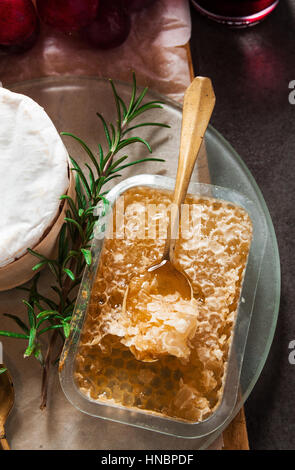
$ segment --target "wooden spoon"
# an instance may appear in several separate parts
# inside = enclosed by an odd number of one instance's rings
[[[7,370],[0,374],[0,450],[11,450],[5,436],[5,429],[4,427],[8,416],[13,406],[14,402],[14,389],[11,377]],[[3,364],[0,364],[0,369],[4,368]]]
[[[125,293],[123,305],[123,313],[128,312],[128,316],[134,320],[136,315],[136,306],[140,297],[141,290],[146,289],[149,285],[149,294],[159,294],[164,296],[178,292],[184,300],[191,299],[193,294],[191,285],[186,275],[178,271],[172,264],[173,253],[178,230],[180,209],[186,195],[194,166],[215,104],[215,96],[211,81],[208,77],[196,77],[186,91],[184,97],[181,135],[178,167],[171,214],[167,232],[167,238],[162,258],[160,262],[148,268],[147,272],[139,276],[132,278],[128,287]]]

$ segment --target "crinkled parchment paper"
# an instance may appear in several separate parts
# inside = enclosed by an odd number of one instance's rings
[[[179,101],[190,81],[189,68],[185,46],[190,37],[190,18],[187,0],[159,0],[151,9],[134,15],[132,19],[132,31],[126,42],[119,48],[108,51],[99,51],[91,48],[77,36],[67,36],[42,26],[41,36],[34,48],[22,55],[0,55],[0,79],[4,86],[17,82],[45,76],[72,75],[89,75],[130,81],[132,69],[136,72],[139,84],[145,85]],[[41,370],[35,359],[23,359],[24,344],[22,340],[3,339],[4,351],[4,360],[12,375],[15,384],[16,398],[15,406],[7,424],[7,435],[13,449],[198,449],[200,444],[194,440],[178,439],[91,417],[80,412],[68,402],[60,387],[57,372],[51,374],[47,407],[43,412],[40,408]],[[24,317],[24,309],[21,300],[25,296],[21,291],[14,290],[0,293],[0,329],[14,329],[13,323],[2,315],[6,312]],[[48,273],[43,272],[41,277],[44,287],[50,284]],[[217,448],[221,446],[220,438],[212,447]]]
[[[181,101],[183,93],[190,81],[186,50],[182,46],[188,42],[191,30],[189,8],[186,0],[159,0],[153,6],[148,9],[133,15],[131,32],[125,43],[118,48],[107,51],[101,51],[93,48],[77,34],[68,35],[55,31],[42,25],[40,37],[34,47],[24,54],[13,56],[4,54],[0,55],[0,79],[4,86],[10,83],[51,75],[89,75],[130,81],[131,71],[135,71],[140,84],[150,87],[170,97]]]

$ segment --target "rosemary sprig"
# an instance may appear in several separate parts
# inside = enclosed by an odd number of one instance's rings
[[[65,220],[59,235],[58,244],[58,253],[56,259],[49,259],[31,249],[27,250],[39,260],[32,270],[36,271],[45,266],[51,270],[54,281],[51,287],[53,298],[42,295],[38,288],[39,272],[34,278],[30,288],[20,287],[28,293],[28,299],[23,301],[27,311],[27,322],[22,321],[17,315],[4,314],[15,322],[22,332],[0,331],[0,335],[13,338],[22,339],[27,341],[24,357],[34,356],[41,364],[43,369],[42,380],[42,398],[41,409],[46,406],[48,375],[52,359],[53,349],[58,336],[62,339],[62,344],[70,332],[70,323],[74,308],[76,297],[76,287],[80,284],[85,266],[92,264],[92,258],[90,246],[93,235],[93,230],[98,218],[95,212],[97,205],[101,200],[105,205],[107,192],[104,187],[109,181],[120,176],[123,170],[134,165],[149,161],[164,161],[161,159],[148,157],[129,162],[127,154],[119,155],[122,150],[134,143],[140,143],[152,153],[151,145],[144,139],[140,137],[128,136],[131,131],[146,126],[170,127],[168,125],[156,122],[132,123],[138,116],[152,109],[161,108],[163,103],[159,101],[152,101],[142,104],[148,88],[144,88],[138,96],[135,73],[133,76],[133,86],[130,100],[128,104],[118,95],[114,82],[110,80],[115,102],[117,114],[116,124],[108,124],[99,112],[97,115],[103,127],[107,145],[106,151],[99,142],[96,155],[83,140],[69,132],[63,132],[62,136],[69,136],[78,142],[88,157],[88,161],[85,165],[84,171],[75,159],[71,156],[72,170],[75,175],[75,187],[76,197],[72,198],[68,195],[64,195],[60,198],[68,203]],[[43,334],[50,332],[49,342],[44,352],[44,346],[41,341]]]

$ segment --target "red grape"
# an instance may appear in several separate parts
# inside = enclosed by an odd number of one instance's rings
[[[128,36],[131,28],[131,23],[130,18],[126,11],[122,6],[120,1],[114,1],[100,0],[100,3],[97,14],[97,18],[84,30],[85,37],[95,46],[101,49],[108,49],[116,47],[122,44]]]
[[[64,32],[71,32],[79,30],[91,22],[96,16],[99,0],[37,0],[37,8],[41,19],[46,23]]]
[[[123,3],[126,9],[131,12],[134,11],[139,11],[146,7],[150,6],[158,0],[123,0]]]
[[[25,50],[32,47],[37,38],[39,30],[39,20],[38,20],[35,8],[31,0],[0,0],[0,45],[9,47],[6,49],[13,48],[12,51]]]

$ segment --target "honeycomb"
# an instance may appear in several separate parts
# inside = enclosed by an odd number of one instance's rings
[[[174,268],[171,262],[164,261],[155,269],[147,270],[138,277],[133,276],[125,293],[121,315],[119,322],[124,331],[121,343],[128,346],[137,359],[147,362],[153,361],[164,355],[170,354],[187,360],[191,352],[190,340],[194,337],[198,319],[197,301],[193,296],[193,292],[185,276]]]
[[[133,276],[143,274],[147,268],[160,259],[164,246],[172,194],[168,191],[142,187],[137,187],[128,190],[118,199],[113,212],[113,238],[109,235],[104,242],[76,357],[75,380],[82,393],[93,400],[162,415],[191,422],[201,421],[210,416],[218,406],[222,397],[227,361],[252,234],[252,225],[248,214],[241,208],[230,203],[210,198],[187,196],[181,216],[180,233],[175,246],[173,262],[177,269],[185,273],[192,285],[197,319],[185,340],[179,336],[175,340],[179,347],[186,349],[185,354],[176,354],[168,350],[164,335],[162,339],[159,330],[154,330],[157,347],[165,349],[165,354],[159,356],[158,360],[147,362],[135,356],[122,317],[122,307],[125,292]],[[124,204],[124,219],[119,215]]]

